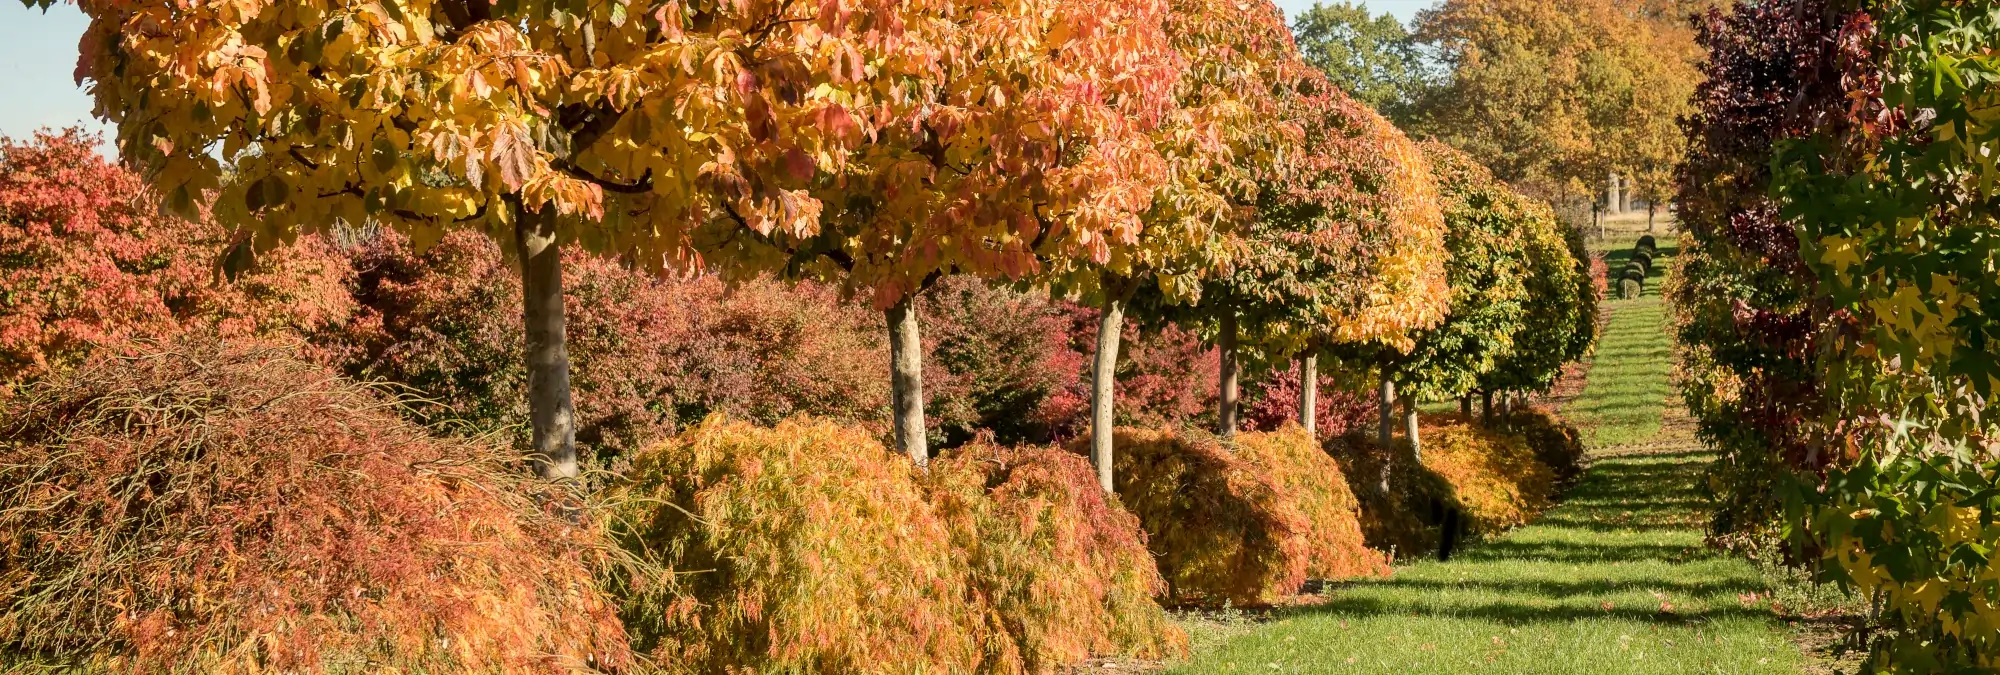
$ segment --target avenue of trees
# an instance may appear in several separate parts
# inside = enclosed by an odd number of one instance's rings
[[[1434,99],[1509,85],[1478,70],[1484,2],[1450,3],[1422,23],[1457,70],[1433,79],[1405,36],[1327,47],[1360,13],[1292,26],[1264,0],[927,0],[188,2],[81,2],[90,22],[75,69],[114,131],[115,162],[79,131],[0,140],[0,642],[0,661],[114,671],[317,672],[356,662],[413,670],[1051,673],[1101,653],[1153,658],[1187,648],[1163,606],[1266,604],[1294,595],[1307,580],[1383,574],[1394,550],[1420,556],[1467,533],[1493,533],[1533,518],[1577,464],[1574,429],[1507,403],[1547,389],[1596,343],[1599,291],[1579,232],[1547,200],[1588,172],[1625,170],[1632,123],[1606,121],[1563,155],[1529,156],[1541,139],[1472,137],[1482,121],[1440,119]],[[1644,91],[1643,77],[1586,64],[1631,45],[1615,41],[1564,63]],[[1397,49],[1398,64],[1341,70],[1358,53]],[[1420,404],[1456,401],[1465,419],[1424,422]],[[1417,503],[1455,514],[1442,523],[1412,521]],[[1441,428],[1439,452],[1425,453],[1424,424]],[[1413,85],[1360,86],[1357,72]]]

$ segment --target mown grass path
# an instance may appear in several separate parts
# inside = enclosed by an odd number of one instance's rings
[[[1399,568],[1390,579],[1338,586],[1324,604],[1281,610],[1276,619],[1202,650],[1172,673],[1569,673],[1597,675],[1628,673],[1799,673],[1805,659],[1771,610],[1753,594],[1766,590],[1761,575],[1747,562],[1708,550],[1701,544],[1701,505],[1694,486],[1706,457],[1692,437],[1684,415],[1668,409],[1669,334],[1660,298],[1608,302],[1614,312],[1583,393],[1569,406],[1572,419],[1589,427],[1594,464],[1564,502],[1532,525],[1468,550],[1448,563],[1425,562]]]

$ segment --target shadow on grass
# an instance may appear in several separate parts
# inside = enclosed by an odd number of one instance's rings
[[[1696,611],[1662,611],[1656,607],[1644,607],[1629,603],[1606,609],[1599,607],[1560,606],[1515,602],[1491,602],[1477,605],[1444,608],[1428,614],[1435,617],[1488,620],[1512,626],[1608,619],[1648,623],[1660,626],[1681,626],[1727,620],[1768,620],[1773,616],[1766,608],[1720,605]],[[1321,605],[1293,610],[1286,617],[1333,616],[1361,617],[1376,616],[1423,616],[1407,605],[1385,602],[1375,598],[1346,595]]]

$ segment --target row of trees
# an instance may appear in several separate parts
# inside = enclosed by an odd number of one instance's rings
[[[1997,430],[1985,412],[1999,374],[1989,353],[1995,325],[1986,310],[2000,295],[1991,273],[1994,256],[1993,168],[1997,62],[1989,49],[2000,25],[1992,14],[1951,3],[1796,0],[1745,6],[1709,17],[1702,37],[1714,55],[1691,128],[1695,145],[1682,172],[1682,204],[1692,246],[1674,292],[1688,373],[1683,389],[1707,436],[1723,453],[1711,482],[1722,498],[1713,530],[1727,541],[1750,544],[1789,535],[1789,556],[1870,599],[1871,629],[1853,636],[1870,652],[1869,670],[1877,672],[1982,672],[2000,665],[2000,603],[1991,562],[2000,469],[1989,440]]]
[[[1115,371],[1125,317],[1183,324],[1211,337],[1222,353],[1219,425],[1225,436],[1237,427],[1239,372],[1302,358],[1304,424],[1311,427],[1318,354],[1336,353],[1343,368],[1402,384],[1408,400],[1544,387],[1591,342],[1579,252],[1547,214],[1444,146],[1423,148],[1335,86],[1298,51],[1278,9],[1207,0],[1064,2],[1050,0],[631,3],[594,6],[449,0],[353,6],[327,2],[256,7],[81,3],[92,19],[77,72],[94,83],[99,113],[117,124],[120,152],[184,218],[211,218],[238,232],[224,264],[233,271],[299,235],[367,225],[406,235],[420,253],[456,229],[486,231],[520,262],[532,454],[544,476],[577,475],[561,247],[573,243],[655,272],[711,270],[738,283],[765,276],[830,284],[873,302],[888,325],[895,445],[920,465],[928,459],[918,295],[952,274],[1036,288],[1100,307],[1091,402],[1092,455],[1109,490]]]

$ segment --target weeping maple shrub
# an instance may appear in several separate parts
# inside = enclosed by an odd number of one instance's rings
[[[194,335],[140,349],[136,356],[96,358],[76,369],[56,372],[8,398],[0,415],[0,650],[111,672],[219,673],[314,672],[392,669],[422,672],[567,672],[580,666],[614,671],[632,662],[614,602],[599,589],[594,574],[614,548],[539,505],[569,498],[509,465],[519,460],[479,442],[437,439],[396,416],[379,392],[296,357],[291,349]]]
[[[1313,578],[1334,580],[1387,574],[1387,558],[1380,552],[1366,547],[1357,514],[1358,504],[1339,462],[1325,452],[1300,424],[1291,423],[1269,432],[1240,432],[1231,439],[1237,456],[1252,464],[1264,476],[1295,500],[1308,525],[1303,533],[1308,549],[1307,573]]]
[[[1586,451],[1579,430],[1553,414],[1537,408],[1515,409],[1500,419],[1499,427],[1508,433],[1521,437],[1538,461],[1550,470],[1559,487],[1571,485],[1583,472]]]
[[[1345,467],[1350,487],[1360,503],[1360,524],[1368,545],[1400,556],[1425,555],[1461,535],[1485,536],[1523,525],[1550,507],[1566,472],[1581,471],[1572,460],[1580,459],[1582,449],[1574,429],[1542,412],[1513,415],[1505,421],[1521,423],[1519,428],[1500,425],[1488,428],[1455,414],[1421,416],[1423,447],[1421,466],[1400,459],[1391,465],[1387,494],[1382,491],[1382,464],[1389,451],[1406,458],[1410,448],[1400,438],[1392,449],[1381,449],[1373,434],[1357,433],[1327,441],[1324,448]],[[1544,457],[1565,460],[1565,470],[1552,467]]]
[[[1121,428],[1116,431],[1115,487],[1119,499],[1138,519],[1167,586],[1166,601],[1176,605],[1265,605],[1294,594],[1307,578],[1311,564],[1310,521],[1295,496],[1217,438],[1200,430],[1151,430]],[[1087,447],[1087,438],[1072,443],[1074,452]]]
[[[947,521],[936,514],[912,476],[913,464],[885,448],[877,433],[824,420],[793,419],[769,429],[715,415],[672,439],[648,447],[636,455],[623,483],[609,495],[612,538],[647,564],[673,571],[659,576],[613,575],[610,585],[621,598],[623,617],[636,649],[653,655],[665,673],[966,673],[975,671],[998,637],[986,627],[985,608],[975,601]]]
[[[1399,439],[1393,448],[1382,449],[1373,430],[1358,430],[1324,441],[1324,450],[1339,462],[1358,505],[1358,520],[1366,545],[1387,552],[1391,559],[1426,555],[1437,550],[1444,539],[1443,528],[1447,511],[1462,509],[1449,482],[1423,465],[1401,460],[1408,454],[1408,445]],[[1391,452],[1398,453],[1396,461],[1388,462],[1387,492],[1384,491],[1383,465]],[[1427,446],[1429,430],[1424,429]]]
[[[1185,654],[1188,639],[1153,598],[1167,591],[1136,518],[1103,492],[1088,461],[1080,455],[1050,447],[1005,448],[977,440],[933,461],[922,481],[939,516],[945,520],[968,568],[971,589],[988,604],[987,620],[1004,640],[990,640],[986,673],[1053,673],[1093,656],[1157,659]]]
[[[1456,502],[1462,507],[1469,532],[1479,535],[1494,534],[1525,524],[1550,507],[1557,485],[1556,472],[1540,460],[1525,438],[1504,430],[1489,429],[1455,415],[1424,416],[1423,465],[1450,485]]]

